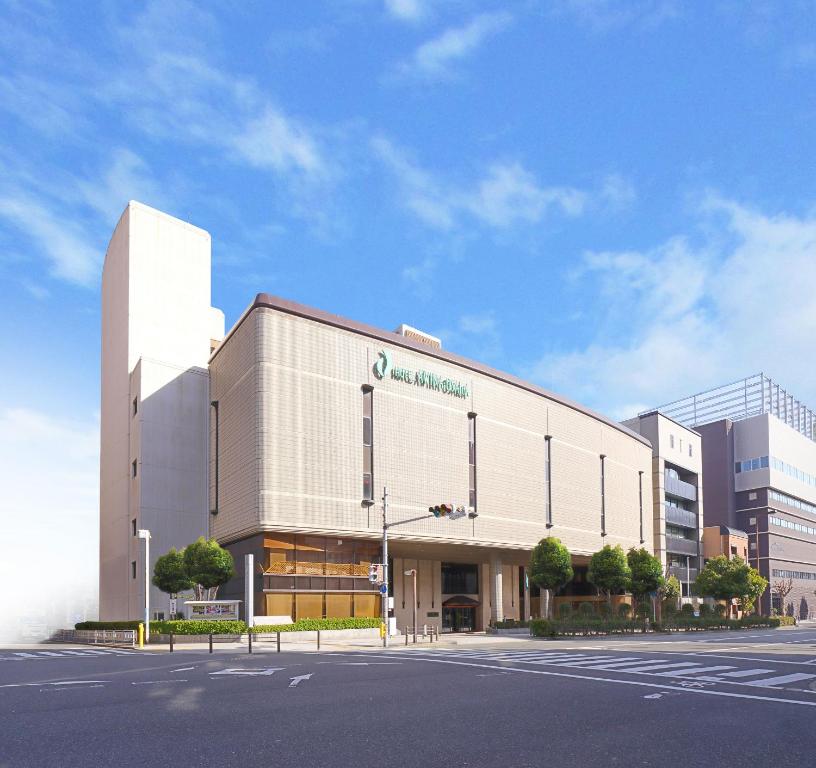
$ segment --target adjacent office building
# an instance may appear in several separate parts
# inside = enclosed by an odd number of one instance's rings
[[[680,580],[683,598],[690,598],[694,595],[693,585],[701,566],[701,546],[704,523],[703,504],[701,434],[656,411],[651,411],[623,423],[649,439],[653,449],[651,486],[653,495],[654,520],[653,527],[653,551],[667,567],[668,574],[676,576]]]
[[[210,240],[206,232],[136,203],[130,203],[117,227],[107,253],[103,278],[103,311],[100,590],[102,619],[137,618],[143,609],[143,557],[136,531],[150,529],[152,562],[171,546],[182,547],[201,535],[212,535],[232,551],[240,568],[243,554],[254,553],[254,612],[260,617],[376,616],[381,612],[378,591],[368,581],[369,565],[382,560],[383,489],[387,489],[390,591],[399,627],[411,623],[415,570],[417,622],[451,630],[482,629],[491,621],[539,614],[539,597],[525,574],[533,545],[550,534],[561,538],[573,555],[576,579],[562,591],[562,598],[598,599],[585,577],[590,555],[605,544],[650,547],[655,540],[654,496],[652,447],[645,436],[552,392],[442,349],[440,341],[408,326],[386,331],[260,293],[225,337],[222,314],[210,306]],[[470,512],[457,519],[432,517],[427,509],[445,502]],[[243,597],[243,574],[224,587],[219,596]],[[168,596],[151,592],[155,617],[168,614]]]
[[[764,374],[757,375],[662,406],[658,411],[693,428],[702,436],[703,476],[707,523],[745,532],[748,537],[748,561],[771,583],[761,600],[761,612],[768,613],[772,608],[805,618],[816,608],[816,420],[813,411]],[[793,588],[782,607],[773,589],[774,584],[790,578]]]
[[[224,336],[224,315],[210,306],[210,234],[139,203],[129,202],[116,227],[105,255],[102,283],[101,424],[100,482],[100,618],[105,619],[137,618],[144,614],[144,543],[136,534],[141,528],[151,531],[151,570],[156,557],[173,547],[182,547],[208,531],[208,467],[209,393],[208,359],[214,344]],[[169,615],[168,596],[151,587],[151,603],[157,616]]]

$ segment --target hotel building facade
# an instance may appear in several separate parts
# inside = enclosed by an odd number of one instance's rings
[[[648,437],[565,398],[442,349],[439,341],[404,325],[393,333],[260,293],[229,332],[223,335],[223,315],[211,308],[209,236],[201,230],[136,203],[130,203],[117,227],[107,254],[103,282],[103,315],[100,611],[102,619],[138,618],[142,612],[144,575],[138,528],[151,530],[151,563],[171,546],[183,547],[200,535],[212,535],[232,552],[241,572],[244,554],[254,554],[253,607],[256,617],[380,616],[380,596],[368,579],[369,566],[382,560],[383,490],[387,489],[390,591],[398,627],[412,623],[412,569],[417,573],[417,623],[449,630],[482,630],[492,621],[540,614],[539,597],[526,575],[531,550],[544,536],[557,536],[571,551],[577,576],[562,592],[563,599],[596,599],[585,577],[590,555],[606,544],[652,549],[665,539],[662,495],[655,496],[653,450]],[[464,507],[472,513],[457,519],[432,517],[427,510],[440,502]],[[169,615],[168,595],[151,590],[154,618]],[[219,592],[219,597],[244,597],[243,572]]]

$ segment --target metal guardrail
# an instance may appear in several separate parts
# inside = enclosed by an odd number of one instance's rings
[[[60,630],[51,638],[51,642],[61,642],[82,644],[115,646],[136,647],[137,630]]]

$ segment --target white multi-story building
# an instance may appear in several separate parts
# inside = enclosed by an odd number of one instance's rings
[[[100,619],[139,618],[144,606],[144,543],[137,536],[138,528],[151,531],[151,561],[171,547],[182,547],[208,532],[208,456],[209,394],[208,358],[214,345],[225,334],[223,313],[211,307],[211,246],[209,233],[142,204],[130,202],[119,220],[106,253],[102,282],[101,446],[100,469]],[[151,587],[151,602],[156,614],[168,614],[168,596]]]

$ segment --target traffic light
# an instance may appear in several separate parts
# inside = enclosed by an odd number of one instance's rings
[[[429,507],[429,512],[438,518],[445,517],[451,514],[454,508],[452,504],[447,504],[443,503],[435,506]]]

